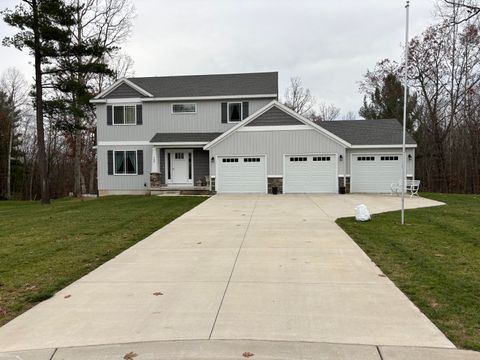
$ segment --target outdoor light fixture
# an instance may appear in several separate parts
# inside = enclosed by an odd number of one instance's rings
[[[339,161],[343,161],[343,155],[339,155]]]
[[[408,160],[412,160],[412,156],[410,153],[408,156]]]
[[[211,157],[211,162],[214,162],[215,160],[215,158],[213,157]]]

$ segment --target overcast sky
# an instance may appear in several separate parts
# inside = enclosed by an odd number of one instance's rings
[[[151,0],[133,0],[136,10],[132,38],[122,47],[135,61],[135,76],[146,76],[269,71],[278,71],[281,97],[292,76],[300,76],[305,84],[318,99],[333,103],[341,108],[341,113],[357,112],[362,103],[362,96],[358,91],[358,82],[367,69],[383,58],[400,58],[404,36],[404,0]],[[418,34],[433,21],[434,0],[411,0],[411,35]],[[30,76],[33,72],[28,54],[11,48],[0,47],[0,71],[13,65]],[[14,32],[0,20],[0,34],[2,38]],[[0,9],[13,6],[20,1],[0,0]]]

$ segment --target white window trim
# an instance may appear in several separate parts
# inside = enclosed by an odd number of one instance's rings
[[[233,101],[231,102],[227,102],[227,123],[231,123],[236,124],[240,123],[243,119],[243,102],[239,101]],[[240,104],[240,120],[238,121],[230,121],[230,104]]]
[[[113,150],[113,175],[118,176],[134,176],[138,175],[138,154],[137,150]],[[126,152],[128,151],[135,152],[135,173],[126,173]],[[125,165],[124,163],[125,168],[125,172],[123,173],[118,173],[116,172],[115,153],[118,152],[123,152],[125,155]]]
[[[190,115],[197,114],[197,103],[192,102],[188,103],[186,102],[182,102],[184,103],[172,103],[171,106],[171,114],[174,115]],[[174,108],[175,105],[194,105],[195,107],[195,111],[193,112],[174,112],[173,108]]]
[[[135,104],[129,103],[131,104],[116,104],[112,105],[112,125],[115,126],[133,126],[137,125],[137,113],[136,108],[137,104]],[[134,123],[130,124],[125,123],[125,107],[134,107],[134,115],[135,119]],[[124,124],[119,124],[115,123],[115,107],[123,107]]]

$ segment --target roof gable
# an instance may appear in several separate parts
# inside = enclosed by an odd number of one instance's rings
[[[110,92],[103,97],[108,99],[123,98],[131,98],[146,97],[138,91],[133,88],[129,85],[125,83],[121,83],[115,88]]]
[[[271,109],[275,108],[281,111],[295,119],[303,126],[307,128],[309,127],[315,130],[334,141],[346,147],[350,147],[349,143],[323,128],[295,112],[286,106],[275,100],[274,100],[251,115],[206,145],[203,149],[207,150],[225,139],[237,131],[244,127],[248,128],[248,124],[252,122]],[[287,128],[293,125],[277,125],[277,129]],[[297,125],[296,123],[293,127]]]
[[[274,106],[259,116],[249,123],[244,126],[250,127],[253,126],[271,126],[294,125],[303,125],[303,123],[298,120],[285,112]]]
[[[110,94],[114,93],[114,95],[110,98],[118,98],[141,97],[150,97],[154,96],[144,89],[133,83],[125,78],[123,78],[118,80],[113,84],[109,87],[96,96],[89,102],[104,102],[106,101],[101,99],[109,98]],[[115,90],[119,89],[119,90],[115,95]]]

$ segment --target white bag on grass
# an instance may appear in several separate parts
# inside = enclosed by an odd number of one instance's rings
[[[367,221],[371,220],[371,216],[366,206],[367,205],[361,204],[355,207],[355,219],[358,221]]]

